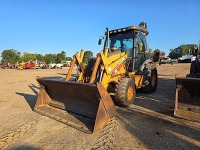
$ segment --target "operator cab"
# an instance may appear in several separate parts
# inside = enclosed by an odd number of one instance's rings
[[[104,46],[104,50],[106,46],[107,48],[108,46],[109,50],[108,56],[114,54],[118,53],[123,52],[127,53],[130,59],[130,66],[132,71],[137,70],[139,70],[140,66],[145,62],[146,58],[145,52],[148,50],[148,44],[147,46],[146,36],[148,35],[148,31],[145,29],[141,27],[135,26],[131,26],[129,27],[123,28],[109,31],[109,34],[105,33],[107,35],[106,38]],[[108,41],[109,38],[109,43]]]

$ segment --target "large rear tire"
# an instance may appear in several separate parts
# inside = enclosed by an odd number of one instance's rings
[[[157,69],[156,68],[148,71],[150,72],[146,78],[146,80],[147,80],[149,84],[144,87],[142,87],[139,91],[143,93],[152,93],[156,91],[157,87],[157,82],[158,78],[157,75],[158,77],[157,73]]]
[[[192,61],[191,63],[190,70],[190,75],[194,75],[193,76],[197,74],[198,71],[196,70],[198,69],[197,66],[196,61]]]
[[[129,78],[124,78],[120,80],[118,85],[117,86],[115,98],[115,100],[117,104],[117,105],[121,106],[126,107],[130,105],[134,102],[136,94],[135,85],[135,84],[134,80],[133,80]]]

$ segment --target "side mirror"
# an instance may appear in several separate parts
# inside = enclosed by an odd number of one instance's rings
[[[102,41],[101,37],[98,42],[98,45],[101,45]]]
[[[102,36],[99,37],[98,45],[101,45],[102,44],[102,40],[105,38]]]

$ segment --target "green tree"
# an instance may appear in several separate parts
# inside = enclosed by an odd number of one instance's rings
[[[52,63],[56,63],[57,55],[55,54],[46,54],[45,56],[44,54],[44,59],[47,64]]]
[[[170,57],[172,59],[177,59],[182,56],[181,52],[181,48],[177,47],[179,48],[171,49],[170,48],[170,52],[168,57]]]
[[[66,57],[67,62],[68,61],[72,61],[72,58],[70,57]]]
[[[36,55],[34,54],[32,54],[28,52],[24,52],[20,59],[20,61],[29,62],[27,61],[32,61],[36,60]]]
[[[63,50],[62,52],[57,54],[56,64],[57,63],[61,63],[61,61],[66,60],[66,54]]]
[[[62,60],[66,60],[66,52],[62,51],[61,52],[61,56]]]
[[[191,55],[192,55],[192,51],[195,46],[198,46],[195,44],[183,44],[178,47],[174,49],[170,49],[169,57],[173,59],[176,59],[184,55],[190,54]]]
[[[35,54],[35,59],[39,61],[39,62],[43,62],[44,60],[44,56],[41,54]]]
[[[195,44],[182,44],[184,45],[180,45],[179,47],[181,50],[181,55],[184,56],[182,55],[192,54],[192,51],[195,46],[198,46]]]
[[[20,59],[20,52],[16,51],[18,50],[10,49],[6,49],[8,50],[5,50],[1,53],[2,61],[5,61],[9,63],[14,63],[19,61]]]
[[[165,56],[166,53],[162,51],[160,53],[161,56]]]
[[[86,64],[88,64],[88,61],[89,57],[93,57],[93,53],[90,51],[85,51],[83,59],[83,63]]]

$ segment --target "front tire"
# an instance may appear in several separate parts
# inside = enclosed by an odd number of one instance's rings
[[[130,105],[134,102],[136,94],[135,85],[135,84],[134,80],[133,80],[129,78],[124,78],[120,80],[118,85],[117,86],[115,98],[117,104],[121,106],[126,107]]]

